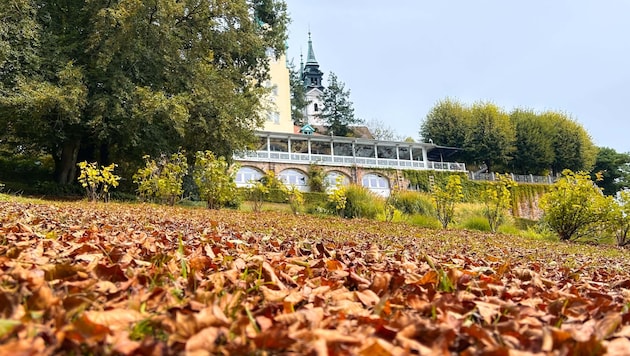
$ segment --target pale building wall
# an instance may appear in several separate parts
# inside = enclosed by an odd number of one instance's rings
[[[286,57],[284,54],[277,59],[270,57],[270,79],[267,86],[271,88],[271,92],[269,95],[269,107],[267,115],[267,119],[262,130],[274,132],[290,133],[294,132],[291,114],[289,70],[286,63]]]
[[[321,99],[323,93],[318,89],[313,89],[306,93],[306,99],[308,104],[306,108],[306,112],[307,122],[311,125],[322,125],[324,124],[320,117],[321,112],[323,108],[323,103]]]

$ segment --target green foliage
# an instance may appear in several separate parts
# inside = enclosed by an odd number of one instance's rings
[[[506,212],[512,203],[511,194],[511,189],[518,185],[511,178],[509,174],[499,175],[497,182],[493,183],[483,192],[481,197],[484,204],[484,209],[483,213],[487,220],[490,228],[490,231],[494,233],[504,220]]]
[[[554,149],[553,145],[554,141],[553,136],[554,128],[552,122],[537,114],[533,110],[523,109],[516,109],[510,115],[510,119],[515,129],[516,134],[515,143],[515,151],[513,155],[513,159],[510,165],[513,173],[520,174],[527,174],[544,175],[548,174],[555,157]]]
[[[443,228],[447,228],[448,226],[453,220],[455,213],[455,204],[462,201],[463,197],[463,190],[460,176],[456,175],[451,175],[444,189],[438,185],[435,186],[433,190],[432,197],[437,217]]]
[[[138,192],[143,200],[149,200],[156,199],[159,201],[174,205],[177,199],[183,195],[183,180],[188,168],[187,159],[183,153],[179,152],[173,154],[169,157],[163,154],[156,161],[152,159],[147,154],[143,157],[145,161],[145,167],[139,169],[133,177],[134,183],[138,184]]]
[[[345,211],[347,204],[347,187],[342,184],[341,182],[337,182],[337,184],[334,188],[329,191],[328,196],[328,202],[330,207],[332,211],[334,211],[338,214],[343,217],[345,215]]]
[[[434,216],[430,216],[419,214],[414,214],[406,221],[415,226],[426,228],[436,229],[440,228],[441,224]]]
[[[478,103],[468,106],[448,98],[437,103],[431,110],[421,125],[420,133],[425,142],[432,140],[435,144],[464,148],[463,152],[457,154],[454,159],[461,160],[470,166],[486,164],[490,171],[511,170],[516,173],[525,174],[545,174],[550,169],[557,173],[566,168],[577,170],[590,170],[594,163],[597,150],[585,129],[564,113],[552,112],[537,113],[528,109],[516,109],[508,116],[502,109],[491,103]]]
[[[217,158],[211,151],[202,152],[200,151],[195,154],[195,163],[193,171],[193,179],[199,190],[201,199],[205,200],[209,209],[217,209],[230,206],[238,206],[238,191],[234,179],[239,167],[236,165],[230,166],[222,156]]]
[[[74,181],[77,161],[99,158],[102,162],[136,160],[144,153],[155,155],[183,148],[190,152],[211,148],[219,156],[230,157],[234,150],[243,149],[256,140],[252,130],[263,123],[261,98],[269,91],[262,86],[268,75],[268,48],[278,56],[284,52],[288,19],[285,1],[278,0],[229,0],[218,5],[212,1],[188,2],[94,1],[62,2],[46,0],[36,1],[14,0],[0,3],[0,136],[43,150],[54,157],[57,182],[65,184]]]
[[[302,193],[296,186],[292,186],[287,189],[287,196],[290,207],[293,214],[297,214],[301,212],[305,201]]]
[[[465,142],[466,136],[471,124],[471,118],[469,109],[459,102],[450,98],[446,98],[438,102],[429,112],[421,125],[420,135],[425,143],[431,141],[438,145],[454,147],[461,147],[463,142]]]
[[[552,165],[553,172],[558,173],[566,169],[574,171],[590,171],[595,163],[597,154],[597,147],[593,144],[589,135],[585,129],[567,115],[563,113],[553,112],[546,112],[540,115],[543,120],[549,122],[553,127],[553,136],[554,158]]]
[[[258,181],[253,184],[247,191],[248,200],[252,203],[252,210],[258,212],[262,210],[262,206],[264,201],[279,203],[285,203],[289,198],[289,191],[286,186],[276,175],[273,171],[267,171],[265,175]]]
[[[311,192],[325,192],[327,188],[325,178],[325,174],[322,168],[315,164],[310,164],[309,169],[307,173],[308,180],[308,184]]]
[[[601,180],[596,181],[597,185],[602,188],[605,195],[614,195],[621,189],[630,187],[630,153],[618,153],[612,148],[603,147],[599,148],[595,164],[593,170],[592,179],[595,179],[594,174],[597,173],[601,173]]]
[[[368,189],[364,187],[356,185],[350,185],[343,188],[345,199],[345,204],[343,203],[343,198],[337,200],[340,204],[335,207],[338,212],[342,217],[349,218],[362,218],[375,219],[379,213],[383,212],[384,207],[384,203],[383,199],[377,196]],[[332,191],[331,195],[339,194]],[[340,205],[344,208],[339,209]]]
[[[328,132],[332,132],[336,136],[346,136],[351,132],[347,126],[357,124],[362,121],[355,117],[352,103],[349,99],[350,91],[345,89],[344,83],[338,80],[337,76],[332,71],[329,75],[328,84],[323,92],[322,99],[323,107],[320,117],[328,128]]]
[[[291,116],[295,125],[302,126],[306,124],[305,109],[309,103],[306,98],[304,83],[301,77],[300,69],[296,68],[292,60],[289,65],[291,104]]]
[[[608,227],[614,233],[616,240],[617,246],[624,246],[630,243],[630,240],[628,235],[630,231],[630,191],[624,190],[619,193],[617,198],[612,205],[608,222]]]
[[[591,239],[597,239],[604,222],[608,221],[612,208],[612,197],[605,197],[586,172],[579,172],[575,173],[569,170],[565,170],[562,177],[553,186],[550,192],[543,195],[539,203],[544,213],[542,221],[559,236],[560,240],[565,241],[576,240],[582,238]]]
[[[488,222],[488,219],[484,217],[480,216],[474,216],[467,219],[462,223],[462,227],[469,230],[476,230],[480,231],[489,232],[491,231],[491,228]]]
[[[408,215],[419,214],[430,216],[435,215],[434,207],[430,197],[422,193],[414,191],[396,190],[388,197],[387,202],[395,208],[403,213]]]
[[[116,166],[114,163],[108,166],[99,166],[96,162],[88,163],[84,161],[77,164],[80,170],[80,174],[78,180],[80,183],[86,190],[87,195],[90,201],[95,202],[102,198],[106,203],[109,199],[109,192],[110,186],[114,188],[118,186],[118,181],[122,178],[112,173]]]
[[[464,143],[464,147],[472,162],[484,162],[488,168],[491,173],[496,163],[505,167],[509,161],[514,150],[515,131],[509,119],[508,115],[504,113],[502,109],[491,103],[476,103],[470,108],[471,122],[472,125],[467,133]]]

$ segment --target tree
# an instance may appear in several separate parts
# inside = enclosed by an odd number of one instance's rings
[[[289,66],[291,97],[291,115],[295,125],[302,126],[306,124],[305,108],[310,104],[306,98],[305,88],[301,73],[302,68],[296,69],[292,60]]]
[[[193,179],[199,190],[201,198],[205,200],[209,209],[217,209],[232,205],[238,206],[238,193],[235,181],[235,176],[239,166],[230,166],[223,157],[216,157],[211,151],[199,152],[196,153],[195,164],[193,170]]]
[[[548,174],[554,160],[553,134],[554,134],[553,124],[531,110],[525,109],[515,109],[510,115],[510,119],[515,131],[515,148],[511,165],[514,173],[523,174],[537,174],[541,175]]]
[[[397,135],[395,131],[391,127],[387,125],[382,121],[378,119],[370,119],[365,124],[374,138],[374,139],[378,140],[389,141],[394,141],[401,140],[401,137]]]
[[[493,183],[482,192],[482,198],[484,205],[483,213],[489,224],[491,232],[495,233],[505,218],[505,211],[511,206],[511,189],[518,185],[511,178],[509,174],[504,175],[498,175],[498,182]]]
[[[539,204],[544,213],[542,221],[559,235],[560,241],[569,241],[583,238],[594,239],[609,219],[612,208],[612,197],[606,197],[591,179],[589,174],[585,172],[579,172],[575,173],[569,170],[564,170],[562,178],[555,183],[550,191],[542,196]]]
[[[460,147],[464,141],[470,126],[470,111],[461,103],[450,98],[446,98],[438,102],[430,111],[421,125],[420,134],[424,142],[432,142],[438,145],[454,147]]]
[[[508,116],[497,106],[491,103],[486,103],[480,102],[473,105],[470,110],[470,125],[464,141],[464,147],[468,156],[470,161],[483,163],[487,166],[487,170],[491,172],[493,171],[495,164],[505,167],[511,159],[514,148],[515,133]]]
[[[450,175],[447,183],[444,189],[436,185],[433,189],[432,194],[432,198],[435,205],[437,217],[445,230],[453,220],[455,212],[455,204],[462,201],[464,197],[463,192],[463,188],[461,182],[461,177],[455,174],[454,175]]]
[[[103,165],[114,158],[139,160],[144,154],[156,155],[162,152],[175,152],[179,146],[189,152],[210,148],[224,157],[231,157],[232,152],[255,142],[254,129],[263,123],[261,103],[266,91],[262,85],[268,74],[268,48],[280,55],[284,49],[287,21],[286,4],[280,0],[226,0],[219,7],[211,0],[192,1],[160,0],[149,2],[138,1],[16,0],[2,3],[3,23],[0,34],[0,126],[7,134],[27,144],[31,143],[53,156],[55,162],[56,180],[60,183],[69,183],[74,179],[77,160],[97,158]]]
[[[331,72],[328,81],[328,85],[323,91],[322,99],[323,107],[320,117],[328,128],[328,132],[332,132],[336,136],[346,136],[351,132],[347,126],[358,124],[362,121],[355,117],[352,103],[349,99],[350,91],[345,89],[345,84],[338,80],[337,76]]]
[[[141,198],[146,200],[150,200],[154,198],[161,202],[165,202],[171,206],[175,204],[178,198],[181,198],[184,191],[183,186],[183,181],[188,172],[188,168],[187,159],[183,153],[177,152],[169,157],[163,154],[156,161],[147,155],[142,158],[145,160],[145,167],[139,169],[133,176],[134,183],[138,184],[138,192]]]
[[[593,173],[601,173],[602,179],[596,182],[606,195],[614,195],[620,190],[630,186],[630,173],[627,168],[630,164],[630,154],[626,153],[617,153],[614,149],[606,147],[598,148],[598,152],[595,164],[593,168]]]
[[[559,173],[566,169],[574,171],[590,171],[595,163],[597,152],[597,147],[593,144],[589,135],[583,127],[577,123],[564,113],[549,111],[541,114],[541,118],[553,127],[552,136],[554,151],[554,160],[552,164],[553,173]]]

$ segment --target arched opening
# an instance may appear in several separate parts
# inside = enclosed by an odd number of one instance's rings
[[[344,186],[348,186],[350,183],[350,177],[343,173],[338,171],[331,171],[326,174],[325,179],[325,184],[327,188],[328,189],[332,189],[337,186],[338,182],[339,183]]]
[[[262,171],[254,167],[244,166],[239,169],[237,173],[235,178],[235,182],[238,187],[248,187],[252,186],[254,182],[258,181],[265,175]]]
[[[299,170],[293,169],[287,169],[279,173],[278,178],[288,187],[292,186],[296,186],[300,191],[309,191],[308,183],[308,179],[305,173]]]
[[[368,173],[363,176],[362,181],[362,185],[377,194],[386,197],[390,195],[391,191],[389,181],[387,178],[379,174],[373,173]]]

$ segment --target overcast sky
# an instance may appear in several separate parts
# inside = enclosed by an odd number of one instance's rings
[[[565,112],[587,129],[596,145],[614,148],[619,152],[630,152],[630,1],[622,0],[531,0],[527,1],[483,0],[451,0],[429,1],[407,0],[286,0],[292,21],[289,28],[288,58],[299,64],[301,52],[306,57],[309,27],[311,31],[315,54],[326,79],[332,70],[350,91],[356,115],[365,120],[377,119],[386,123],[401,135],[417,138],[420,125],[428,112],[439,100],[449,97],[469,105],[478,100],[490,101],[509,111],[517,107]]]

